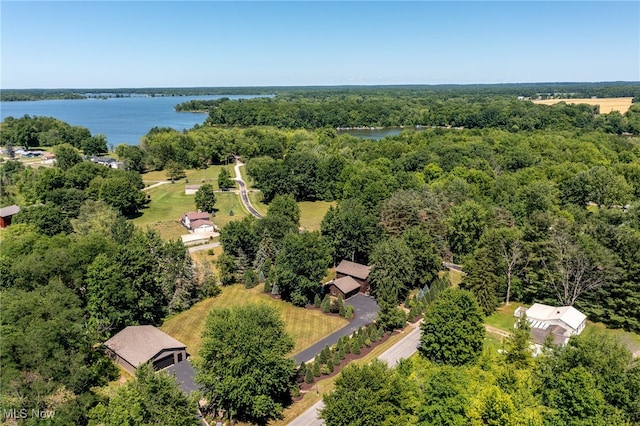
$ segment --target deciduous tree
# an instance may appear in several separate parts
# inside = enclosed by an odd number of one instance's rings
[[[419,349],[420,354],[431,361],[438,364],[447,364],[456,366],[474,363],[478,358],[482,350],[485,333],[482,313],[474,297],[470,292],[453,288],[444,291],[438,299],[427,307],[421,328],[422,332]]]
[[[204,184],[195,192],[195,201],[196,207],[199,211],[212,213],[213,215],[216,201],[216,197],[213,186],[210,184]]]
[[[222,409],[228,418],[261,424],[280,415],[284,406],[290,402],[290,393],[295,383],[296,365],[286,356],[293,348],[293,340],[284,332],[284,324],[276,309],[263,304],[259,305],[250,304],[229,309],[215,309],[209,314],[203,334],[203,341],[199,359],[196,363],[196,382],[201,385],[203,394],[212,410]]]

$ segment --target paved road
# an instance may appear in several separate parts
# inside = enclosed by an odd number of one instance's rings
[[[240,170],[240,166],[245,165],[236,158],[236,164],[234,168],[236,176],[234,181],[238,183],[240,188],[239,192],[241,200],[247,210],[254,216],[259,219],[264,216],[254,208],[251,203],[249,199],[246,184],[243,180],[241,176]]]
[[[379,356],[379,359],[387,362],[389,366],[395,366],[400,359],[410,357],[417,349],[420,336],[420,329],[417,327],[412,330],[400,341]],[[324,407],[323,401],[319,401],[290,423],[289,426],[320,426],[325,425],[323,421],[317,418],[318,411]]]
[[[211,249],[220,246],[220,242],[214,242],[216,243],[212,243],[190,247],[188,249],[189,253],[191,253],[199,251]]]
[[[358,294],[345,301],[345,305],[350,305],[354,307],[354,318],[350,323],[301,352],[300,352],[293,357],[298,365],[302,362],[306,362],[314,358],[326,346],[333,346],[342,336],[350,335],[357,331],[359,327],[367,325],[371,323],[375,320],[379,307],[373,298],[362,294]]]

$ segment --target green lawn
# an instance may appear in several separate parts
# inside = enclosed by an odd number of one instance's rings
[[[184,185],[188,179],[188,184],[194,184],[209,183],[213,184],[215,189],[218,190],[217,179],[221,169],[226,167],[231,177],[234,177],[233,165],[226,166],[222,165],[213,165],[205,169],[191,169],[185,170],[186,178],[180,179],[178,182]],[[153,171],[142,174],[143,181],[148,182],[155,182],[167,180],[166,171]]]
[[[523,304],[511,302],[508,307],[503,305],[497,309],[497,311],[490,316],[485,319],[485,323],[505,331],[510,332],[513,330],[516,318],[514,317],[514,313],[517,308]]]
[[[253,303],[263,303],[277,308],[285,324],[285,330],[295,340],[295,346],[292,355],[310,346],[314,343],[346,325],[347,321],[342,317],[324,315],[320,310],[299,308],[287,302],[274,298],[263,292],[263,284],[247,291],[241,284],[223,288],[223,292],[219,296],[201,301],[188,310],[169,319],[159,328],[168,334],[187,345],[187,351],[196,357],[201,345],[201,334],[204,328],[207,315],[214,308],[228,308]]]
[[[146,191],[151,196],[151,203],[141,211],[141,216],[132,220],[134,224],[143,228],[148,226],[159,231],[162,238],[167,239],[177,238],[181,235],[189,233],[177,223],[184,213],[196,210],[194,195],[185,195],[185,183],[175,183],[173,184],[165,184]],[[248,214],[243,208],[237,194],[233,192],[216,192],[216,212],[212,220],[218,227],[222,227],[232,220],[240,219]],[[233,210],[233,217],[229,214]]]
[[[320,230],[320,226],[321,222],[329,208],[336,205],[336,202],[318,201],[313,202],[309,201],[298,202],[301,214],[301,227],[311,231]]]

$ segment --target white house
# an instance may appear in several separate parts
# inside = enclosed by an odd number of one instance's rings
[[[196,220],[191,222],[191,228],[192,232],[197,233],[211,233],[215,232],[215,226],[211,221],[207,220]]]
[[[529,308],[520,307],[514,312],[514,316],[519,317],[525,312],[531,327],[531,332],[533,340],[538,344],[543,344],[546,339],[550,336],[555,344],[562,345],[566,344],[572,335],[578,335],[583,331],[586,324],[586,315],[571,306],[566,306],[558,307],[536,303]]]

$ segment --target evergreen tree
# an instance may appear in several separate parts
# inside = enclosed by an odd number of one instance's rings
[[[320,363],[317,359],[316,361],[315,359],[312,372],[314,378],[315,377],[320,377],[321,373],[320,368]]]
[[[314,307],[316,308],[320,308],[322,303],[322,300],[319,294],[316,294],[314,297]]]
[[[321,304],[321,308],[323,313],[329,313],[330,311],[330,307],[331,303],[330,298],[328,294],[326,294],[323,299]]]
[[[515,327],[511,335],[507,340],[506,351],[506,358],[507,362],[514,364],[516,368],[523,369],[527,368],[532,364],[532,359],[530,325],[525,313],[523,313],[516,322]]]
[[[308,368],[306,369],[305,378],[305,382],[308,384],[310,384],[314,382],[315,378],[314,372],[314,368]]]

